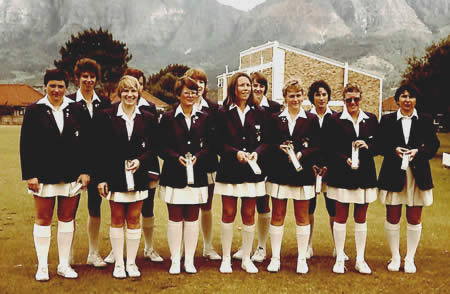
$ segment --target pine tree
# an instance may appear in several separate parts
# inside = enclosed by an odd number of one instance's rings
[[[178,100],[173,92],[175,83],[178,77],[183,76],[185,72],[190,68],[187,65],[171,64],[166,67],[167,68],[162,69],[157,73],[150,75],[148,79],[148,89],[151,94],[169,104],[173,104]]]

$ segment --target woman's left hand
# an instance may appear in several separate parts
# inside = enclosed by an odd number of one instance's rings
[[[368,149],[368,146],[364,140],[355,140],[353,144],[354,148],[358,149],[360,148],[364,148]]]
[[[79,178],[78,176],[77,182],[82,184],[82,188],[86,188],[90,181],[90,176],[87,174],[80,174]]]
[[[140,165],[140,161],[137,159],[135,159],[131,161],[128,165],[127,170],[132,172],[133,174],[139,169]]]
[[[418,152],[418,149],[412,149],[406,152],[408,153],[405,153],[409,155],[409,161],[412,161]]]

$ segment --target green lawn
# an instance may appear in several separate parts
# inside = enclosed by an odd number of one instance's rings
[[[168,274],[170,263],[166,236],[167,214],[165,204],[158,199],[154,200],[157,226],[155,234],[155,247],[166,260],[163,264],[155,264],[143,259],[142,245],[137,260],[143,276],[138,280],[117,280],[112,277],[112,265],[100,271],[84,265],[87,254],[86,218],[87,210],[86,195],[82,196],[77,221],[75,268],[79,274],[79,280],[66,280],[56,275],[57,256],[55,220],[53,224],[52,241],[49,258],[51,280],[46,283],[35,282],[36,259],[32,234],[34,219],[33,200],[26,193],[25,185],[21,180],[18,146],[20,128],[15,126],[0,126],[0,264],[0,293],[144,293],[158,292],[167,293],[179,292],[198,293],[225,292],[284,293],[302,292],[345,293],[358,292],[363,293],[386,292],[418,293],[425,292],[448,292],[450,267],[449,242],[450,223],[448,217],[449,206],[450,170],[442,167],[442,151],[450,152],[450,134],[440,134],[441,144],[439,155],[431,161],[435,186],[433,206],[424,209],[422,239],[416,256],[417,274],[409,275],[402,272],[389,273],[386,268],[390,253],[384,231],[384,208],[378,201],[370,205],[368,213],[368,236],[366,252],[366,259],[373,271],[372,276],[364,276],[354,271],[355,250],[353,221],[349,219],[347,231],[346,253],[351,257],[347,264],[348,272],[342,276],[331,273],[334,260],[331,256],[332,244],[323,197],[319,198],[316,214],[316,223],[314,235],[314,257],[309,261],[310,273],[302,276],[295,274],[297,250],[292,204],[289,205],[282,250],[282,267],[280,273],[272,274],[266,271],[268,260],[258,267],[261,272],[253,276],[240,270],[240,262],[233,262],[233,275],[224,275],[219,273],[220,262],[208,262],[201,258],[201,234],[196,257],[196,265],[199,273],[195,275],[182,274],[174,276]],[[103,219],[101,230],[101,254],[105,255],[110,251],[109,236],[109,205],[102,205]],[[220,216],[221,206],[220,197],[216,196],[214,202],[214,244],[220,253]],[[406,221],[402,219],[401,251],[404,256],[406,249]],[[232,249],[237,249],[240,243],[240,233],[236,230]],[[378,167],[382,158],[377,158]],[[240,226],[237,220],[235,228]]]

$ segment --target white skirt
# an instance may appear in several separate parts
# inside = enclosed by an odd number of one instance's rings
[[[82,190],[82,184],[75,182],[68,183],[50,184],[45,184],[41,183],[39,186],[39,190],[37,193],[29,189],[28,188],[28,193],[36,196],[43,197],[43,198],[60,196],[67,197],[72,197],[76,196],[80,194]]]
[[[159,196],[161,200],[169,204],[191,205],[196,204],[203,204],[207,202],[208,198],[208,186],[200,187],[193,187],[187,186],[184,188],[175,188],[167,186],[160,186],[159,191]]]
[[[228,196],[241,197],[260,197],[266,195],[265,183],[266,182],[263,181],[254,183],[247,182],[239,184],[232,184],[228,183],[216,182],[214,192],[214,194],[219,194]]]
[[[148,192],[149,191],[145,190],[144,191],[140,191],[120,192],[111,192],[109,197],[108,198],[109,200],[120,203],[130,203],[140,201],[145,199],[148,198]]]
[[[216,172],[210,172],[212,173],[207,173],[208,182],[208,186],[209,185],[215,184],[216,180]]]
[[[374,202],[377,198],[378,189],[376,187],[363,189],[361,188],[353,189],[335,188],[337,187],[328,186],[328,190],[327,195],[328,198],[333,199],[342,203],[351,203],[362,204]]]
[[[406,169],[406,181],[402,191],[400,192],[392,192],[384,190],[380,190],[378,195],[379,199],[383,204],[390,205],[400,205],[404,204],[411,207],[414,206],[431,206],[433,202],[433,196],[432,189],[424,190],[420,190],[418,186],[416,185],[415,180],[410,168]]]
[[[266,193],[272,197],[279,199],[307,200],[311,199],[315,197],[315,190],[313,185],[301,186],[281,185],[274,183],[266,182]]]

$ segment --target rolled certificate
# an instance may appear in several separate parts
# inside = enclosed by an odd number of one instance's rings
[[[125,160],[125,174],[126,178],[127,188],[128,191],[133,191],[135,188],[135,186],[133,174],[130,169],[129,171],[128,169],[131,165],[131,160]]]
[[[186,164],[187,180],[187,184],[194,184],[194,179],[193,162],[193,158],[191,153],[189,151],[185,156]]]
[[[290,158],[293,165],[297,172],[299,172],[303,169],[299,161],[298,160],[293,148],[292,144],[288,144],[290,145],[287,145],[288,149],[288,154]]]
[[[70,191],[69,194],[72,195],[76,195],[80,193],[82,188],[82,183],[78,182],[76,183],[71,183]]]
[[[256,159],[251,159],[253,160],[248,160],[248,163],[251,168],[256,175],[260,175],[261,174],[261,170],[258,164],[257,163]]]
[[[352,159],[351,157],[352,163],[351,168],[355,170],[359,168],[358,159],[359,161],[359,149],[352,146]]]
[[[401,168],[403,170],[407,170],[409,163],[409,154],[403,154]]]
[[[320,193],[321,192],[322,182],[322,177],[321,175],[317,175],[316,177],[315,190],[316,193]]]

